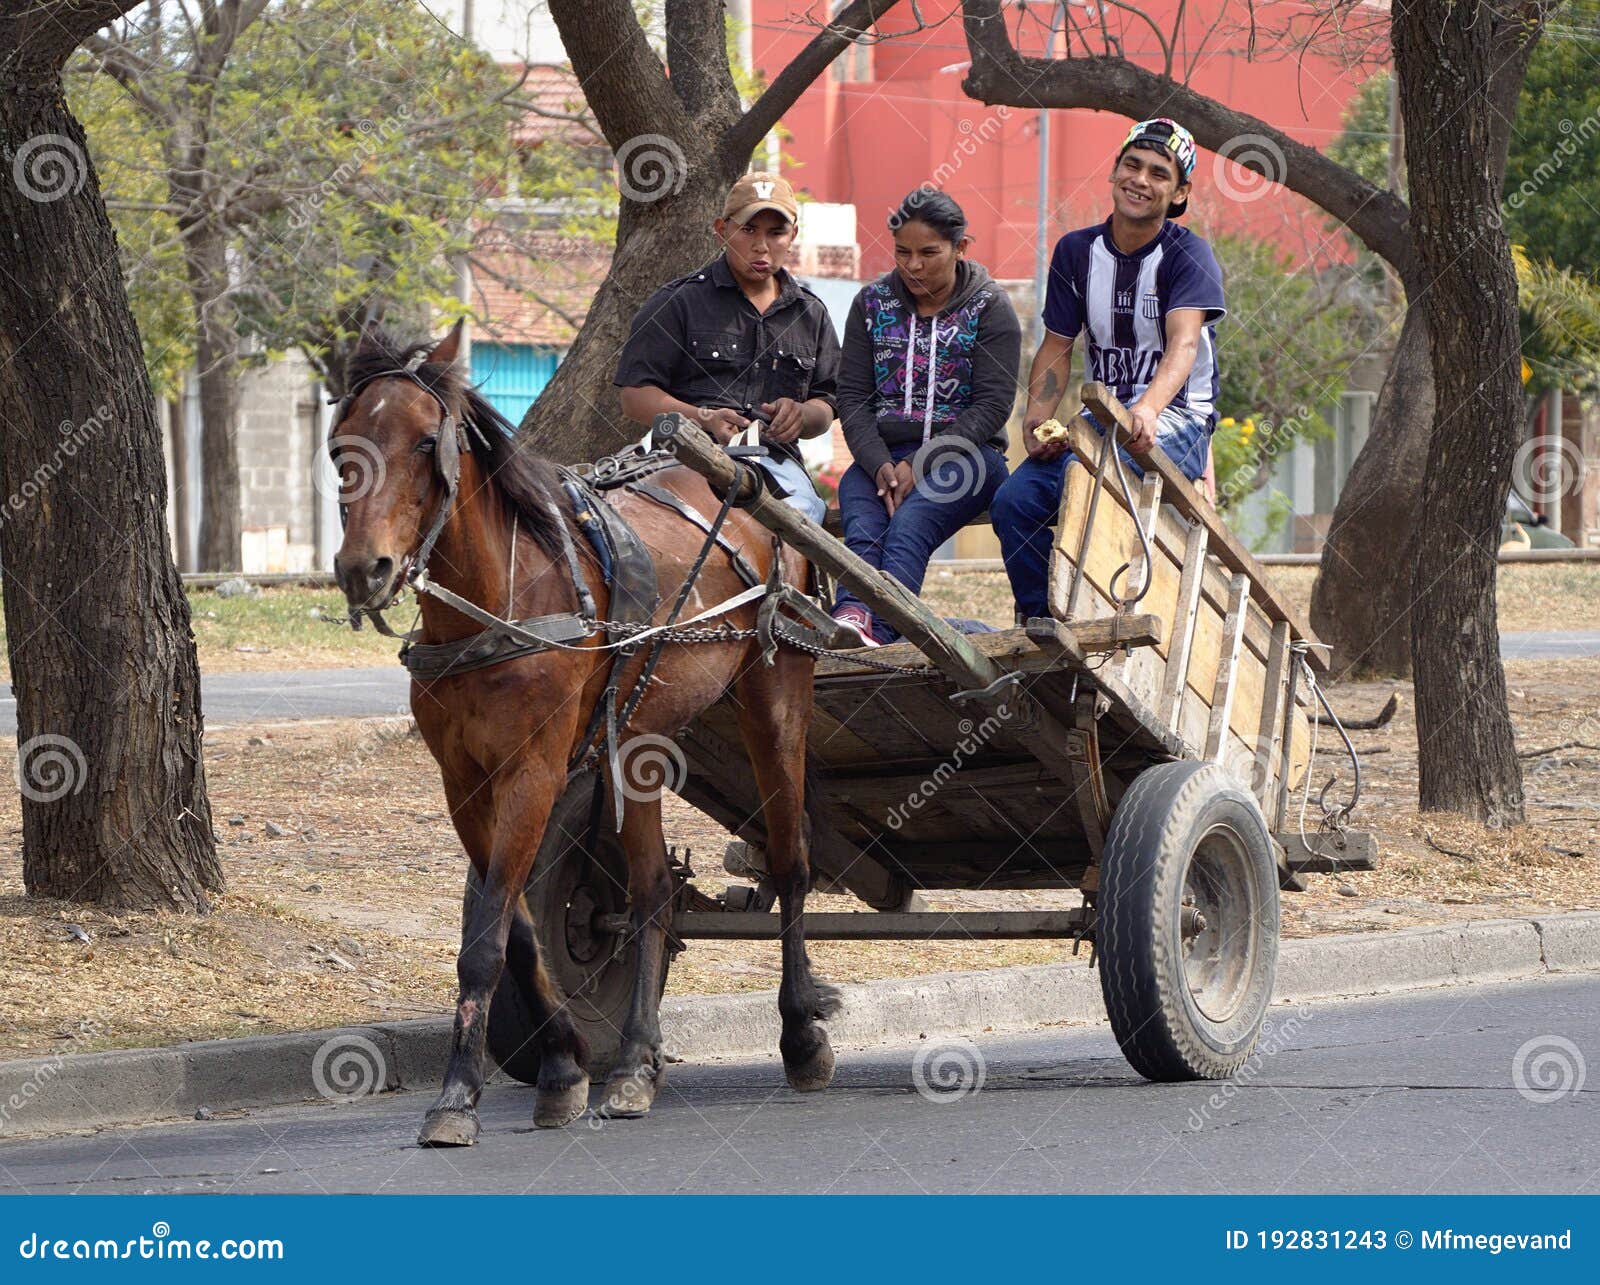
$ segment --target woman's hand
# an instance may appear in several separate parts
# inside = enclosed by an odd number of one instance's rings
[[[762,435],[770,441],[782,444],[792,443],[799,438],[805,426],[803,406],[793,399],[784,397],[760,407],[763,415],[767,416],[769,425]]]
[[[904,503],[911,495],[915,487],[915,479],[913,475],[910,460],[902,459],[895,464],[895,472],[898,483],[898,503]]]
[[[886,462],[877,469],[875,476],[877,487],[877,494],[883,502],[888,514],[892,517],[898,504],[905,498],[900,489],[901,482],[896,464],[892,462]]]

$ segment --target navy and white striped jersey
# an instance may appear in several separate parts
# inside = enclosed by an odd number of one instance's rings
[[[1074,341],[1082,330],[1087,332],[1087,377],[1105,384],[1127,405],[1146,390],[1164,353],[1166,315],[1173,309],[1199,308],[1206,312],[1191,376],[1170,404],[1207,416],[1214,428],[1220,376],[1213,323],[1226,313],[1220,268],[1207,241],[1169,219],[1158,237],[1133,255],[1124,254],[1114,245],[1109,218],[1105,223],[1067,233],[1055,246],[1042,318],[1048,331]]]

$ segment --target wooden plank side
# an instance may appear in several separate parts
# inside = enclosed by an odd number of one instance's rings
[[[1273,584],[1249,551],[1233,535],[1214,508],[1202,498],[1191,483],[1164,452],[1157,447],[1148,453],[1131,453],[1145,471],[1157,471],[1163,479],[1168,499],[1187,517],[1204,523],[1210,531],[1212,547],[1231,571],[1242,573],[1247,577],[1252,597],[1262,605],[1271,620],[1288,620],[1297,639],[1317,643],[1317,637],[1293,603]],[[1093,381],[1081,385],[1080,400],[1104,425],[1116,425],[1117,439],[1125,446],[1130,435],[1127,411],[1104,385]],[[1326,671],[1326,659],[1315,649],[1307,656],[1314,668]],[[1082,422],[1073,410],[1074,421]]]
[[[1250,592],[1249,577],[1239,572],[1232,577],[1228,614],[1224,622],[1222,645],[1219,652],[1211,704],[1211,711],[1204,748],[1203,757],[1209,760],[1221,760],[1227,747],[1227,733],[1230,725],[1232,705],[1235,699],[1239,652],[1242,645],[1245,620],[1245,607]]]
[[[1292,660],[1290,649],[1290,624],[1284,620],[1274,624],[1272,646],[1263,674],[1263,694],[1256,734],[1252,786],[1272,830],[1283,827],[1283,816],[1274,814],[1275,788],[1280,765],[1280,751],[1285,721],[1284,717],[1288,693],[1289,666]]]
[[[1178,723],[1194,635],[1194,624],[1205,564],[1205,553],[1208,533],[1202,525],[1194,524],[1190,528],[1185,544],[1181,572],[1173,594],[1170,610],[1170,640],[1166,653],[1167,667],[1160,706],[1164,717],[1171,723]],[[1159,584],[1152,592],[1160,592]]]

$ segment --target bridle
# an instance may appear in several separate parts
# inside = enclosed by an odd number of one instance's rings
[[[445,493],[415,555],[410,561],[403,577],[403,585],[426,592],[426,567],[437,541],[453,510],[459,489],[461,451],[467,447],[463,427],[441,394],[416,373],[426,359],[426,353],[417,353],[403,366],[374,372],[365,376],[351,386],[337,403],[328,445],[329,455],[336,473],[340,472],[339,428],[362,392],[373,383],[387,378],[401,378],[416,386],[436,402],[440,411],[440,421],[435,434],[434,467]],[[380,607],[352,609],[350,619],[353,628],[359,629],[362,616],[369,619],[377,631],[387,636],[399,638],[381,615],[386,605]],[[339,509],[341,529],[348,527],[348,509],[341,498]]]

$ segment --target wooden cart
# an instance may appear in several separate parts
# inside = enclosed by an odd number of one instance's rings
[[[1145,477],[1121,476],[1101,437],[1081,418],[1067,426],[1082,466],[1068,469],[1048,588],[1052,617],[996,633],[963,636],[813,523],[760,490],[758,481],[686,420],[664,416],[655,434],[721,493],[734,486],[753,515],[868,602],[907,641],[818,663],[808,749],[814,764],[811,858],[819,887],[852,892],[877,913],[808,913],[809,938],[1070,938],[1092,943],[1113,1030],[1133,1067],[1153,1080],[1227,1076],[1252,1053],[1271,994],[1278,940],[1278,888],[1299,888],[1298,873],[1371,865],[1371,838],[1337,826],[1306,842],[1298,817],[1312,743],[1307,679],[1322,665],[1311,631],[1177,468],[1159,450],[1137,457]],[[602,1062],[621,1025],[632,975],[622,854],[609,838],[591,861],[583,851],[588,787],[580,783],[558,807],[526,892],[550,965]],[[711,900],[681,871],[673,928],[677,938],[776,938],[779,924],[763,869],[760,797],[738,738],[734,711],[725,702],[708,711],[679,739],[689,767],[680,794],[744,841],[730,846],[729,870],[753,880]],[[1082,905],[1065,910],[938,913],[911,909],[920,889],[1080,889]],[[490,1047],[511,1074],[531,1080],[538,1071],[519,991],[503,983],[491,1008]],[[1126,413],[1103,388],[1085,384],[1083,402],[1126,441]]]

